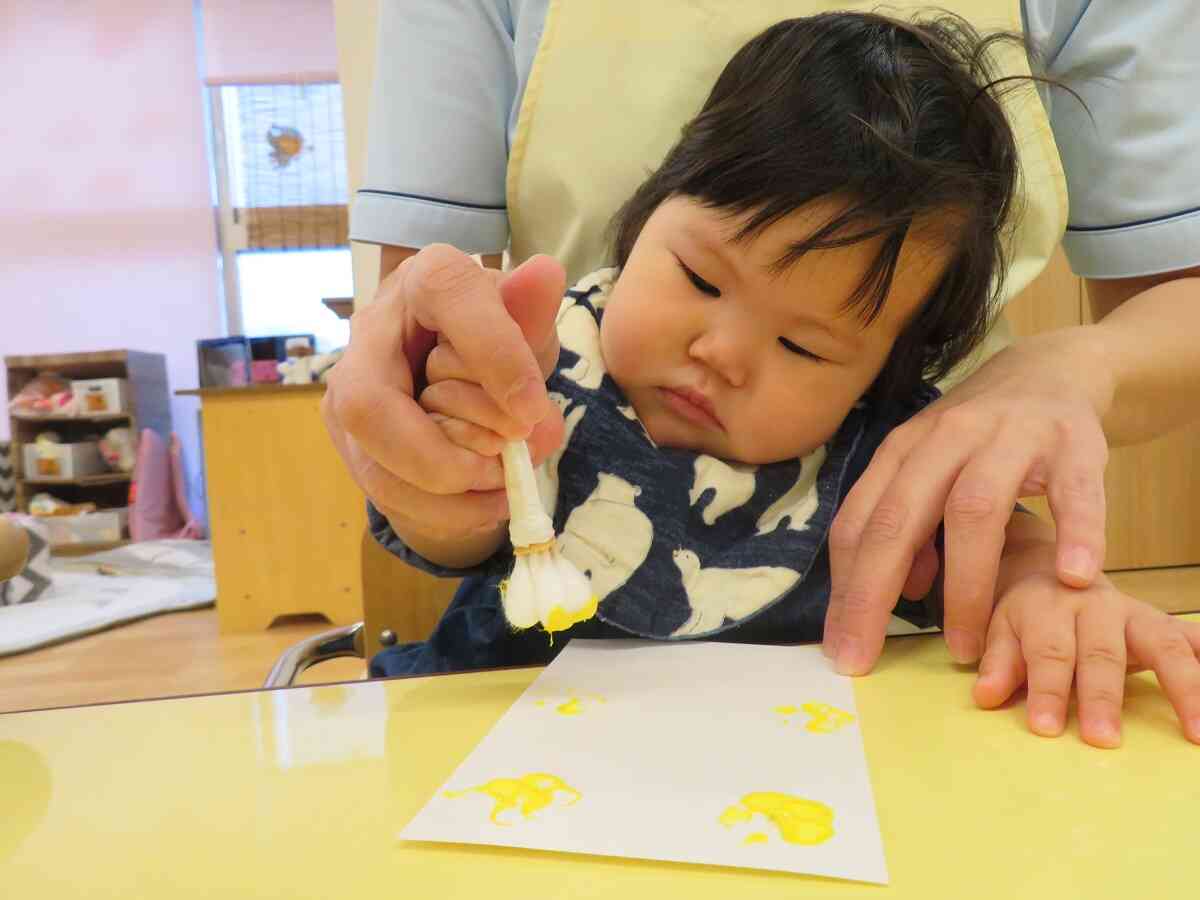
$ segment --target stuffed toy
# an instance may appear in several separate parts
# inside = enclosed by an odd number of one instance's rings
[[[320,354],[290,358],[285,362],[279,364],[277,368],[282,378],[282,383],[286,385],[307,384],[317,381],[325,382],[327,378],[327,373],[342,356],[343,350],[339,349],[325,354]]]

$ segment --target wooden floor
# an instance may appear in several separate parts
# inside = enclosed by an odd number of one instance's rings
[[[320,616],[278,625],[263,633],[220,636],[214,608],[158,616],[62,644],[10,657],[0,658],[0,712],[72,705],[259,688],[278,655],[298,640],[331,627]],[[1170,612],[1200,611],[1200,567],[1113,573],[1112,577],[1123,590]],[[364,662],[340,658],[317,666],[302,675],[299,683],[312,684],[361,679],[366,675]]]
[[[0,712],[16,710],[259,688],[279,654],[301,639],[333,627],[320,615],[277,625],[262,633],[219,635],[215,608],[158,615],[68,642],[0,659]],[[304,672],[297,683],[310,684],[365,678],[365,662],[352,659],[335,659]]]

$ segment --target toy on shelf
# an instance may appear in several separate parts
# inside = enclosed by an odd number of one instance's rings
[[[278,365],[278,370],[282,378],[282,383],[286,385],[307,384],[318,381],[323,382],[327,381],[327,373],[341,357],[344,351],[340,348],[329,353],[294,357]]]
[[[71,516],[94,512],[98,509],[94,502],[87,502],[75,504],[67,503],[47,493],[40,493],[33,496],[29,503],[29,513],[34,516],[45,517]]]
[[[136,453],[133,435],[130,429],[126,427],[118,427],[109,430],[98,442],[99,450],[104,460],[113,471],[127,473],[133,471],[136,458]]]
[[[75,399],[71,390],[70,381],[54,373],[45,372],[37,375],[16,394],[9,402],[9,409],[13,415],[26,417],[49,416],[72,416],[77,414]]]

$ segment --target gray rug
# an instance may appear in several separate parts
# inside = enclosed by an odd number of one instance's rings
[[[170,540],[141,542],[90,556],[51,558],[51,583],[36,602],[0,607],[0,657],[64,641],[151,615],[212,605],[216,596],[211,544],[205,541]]]

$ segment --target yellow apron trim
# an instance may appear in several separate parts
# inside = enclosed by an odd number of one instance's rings
[[[529,74],[518,115],[518,121],[506,168],[506,202],[511,231],[521,180],[521,176],[535,110],[538,105],[548,58],[554,45],[555,32],[561,0],[549,0],[541,37]]]

